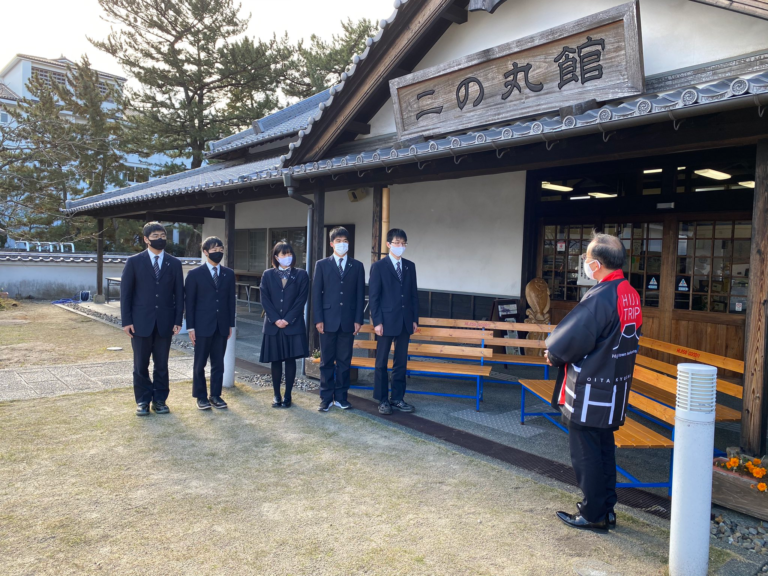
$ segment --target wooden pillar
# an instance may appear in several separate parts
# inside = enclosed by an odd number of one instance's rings
[[[745,333],[745,364],[741,440],[741,447],[748,454],[760,457],[764,455],[766,450],[766,419],[768,412],[767,384],[768,380],[768,352],[766,344],[768,340],[768,326],[767,322],[768,304],[768,139],[758,142],[757,147],[752,223],[752,240],[751,247]]]
[[[382,233],[380,253],[381,258],[389,253],[386,243],[387,242],[386,237],[390,227],[390,191],[389,187],[384,187],[382,190],[381,218],[382,224]]]
[[[323,259],[325,254],[325,248],[329,241],[324,232],[325,220],[324,212],[325,204],[325,190],[321,188],[314,191],[314,203],[313,222],[312,226],[313,230],[311,264],[311,270],[314,271],[317,261]],[[308,329],[309,335],[310,351],[320,348],[319,336],[313,320],[314,314],[313,308],[314,302],[310,296],[309,323]],[[311,287],[312,278],[310,280],[310,291]]]
[[[230,268],[234,269],[235,251],[235,226],[236,204],[227,204],[224,206],[225,210],[225,232],[223,241],[225,246],[225,256],[224,265]]]
[[[525,289],[528,283],[536,277],[538,244],[539,240],[538,236],[539,224],[537,213],[538,197],[540,178],[535,176],[529,171],[526,175],[524,210],[523,238],[521,276],[519,315],[519,321],[524,320],[527,306],[525,294]]]
[[[373,190],[372,230],[371,264],[379,260],[381,255],[382,233],[382,202],[383,190],[381,186],[376,186]]]
[[[97,262],[96,271],[97,277],[96,281],[97,291],[97,296],[95,300],[97,303],[101,303],[105,300],[103,288],[104,264],[104,218],[97,218]]]

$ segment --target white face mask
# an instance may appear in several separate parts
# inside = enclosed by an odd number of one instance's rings
[[[348,251],[349,246],[348,243],[335,243],[334,245],[333,243],[334,249],[337,255],[344,256]]]
[[[278,257],[278,261],[280,265],[284,268],[286,268],[290,266],[293,260],[293,256],[289,256],[287,257]]]
[[[405,252],[406,248],[405,246],[399,246],[391,245],[390,248],[390,252],[397,257],[401,257],[404,252]]]
[[[596,260],[584,260],[583,266],[585,275],[591,280],[594,280],[594,272],[591,267],[591,262],[596,262],[598,265],[598,271],[600,267],[600,262]]]

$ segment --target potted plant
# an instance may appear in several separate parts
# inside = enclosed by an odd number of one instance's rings
[[[713,465],[713,488],[712,501],[727,508],[753,516],[768,521],[768,482],[767,469],[763,465],[763,459],[752,458],[738,453],[733,453],[727,458],[715,458]]]
[[[316,349],[310,355],[310,356],[305,363],[305,370],[306,376],[316,379],[320,379],[320,374],[319,365],[321,358],[320,351]]]

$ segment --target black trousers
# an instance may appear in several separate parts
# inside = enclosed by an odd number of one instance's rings
[[[577,481],[584,497],[581,506],[581,515],[590,522],[602,521],[608,511],[613,510],[617,502],[616,485],[617,478],[615,453],[616,449],[613,430],[585,427],[572,423],[569,426],[569,437],[571,458]]]
[[[159,336],[156,325],[151,336],[145,337],[134,335],[131,341],[134,357],[133,381],[136,404],[148,403],[152,401],[165,403],[169,394],[169,380],[168,361],[172,336],[164,337]],[[153,362],[153,369],[152,380],[149,375],[149,368],[150,356]]]
[[[224,358],[228,337],[221,335],[217,329],[212,336],[204,337],[196,337],[194,349],[193,374],[193,383],[192,394],[194,398],[203,399],[208,398],[205,373],[205,368],[210,357],[211,370],[210,383],[210,396],[221,396],[222,391],[224,367]]]
[[[320,369],[320,392],[321,400],[329,402],[334,400],[341,401],[346,401],[350,384],[350,366],[353,354],[354,333],[339,331],[331,333],[327,332],[320,335],[321,358]]]
[[[404,399],[404,395],[406,391],[406,369],[410,336],[404,326],[399,336],[386,336],[378,337],[377,342],[373,397],[380,402],[388,399],[389,386],[387,368],[390,350],[393,342],[395,343],[391,381],[391,394],[389,398],[393,402],[398,402]]]

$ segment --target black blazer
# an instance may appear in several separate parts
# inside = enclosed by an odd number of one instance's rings
[[[263,326],[263,333],[269,335],[277,335],[280,330],[274,323],[278,320],[286,320],[290,325],[283,329],[286,335],[294,335],[307,332],[304,317],[304,308],[308,298],[309,280],[306,270],[291,268],[290,276],[284,288],[275,267],[265,271],[262,276],[260,286],[261,303],[265,311],[265,320]]]
[[[403,280],[401,284],[390,257],[387,255],[372,265],[369,283],[369,301],[373,326],[383,324],[384,336],[397,336],[401,334],[404,326],[409,334],[413,334],[413,323],[418,323],[419,315],[419,305],[415,264],[409,260],[401,259],[402,264]]]
[[[156,324],[160,337],[172,337],[174,325],[181,326],[183,321],[184,299],[183,272],[181,262],[166,252],[163,257],[159,279],[155,277],[150,251],[146,250],[127,259],[121,278],[121,319],[123,327],[133,325],[135,335],[142,337],[151,337]]]
[[[233,270],[219,265],[219,275],[218,288],[206,263],[188,272],[185,284],[186,302],[186,330],[195,330],[195,336],[208,337],[212,336],[217,329],[222,336],[228,337],[230,328],[235,326],[236,303],[235,284],[235,276]]]
[[[365,274],[363,264],[347,256],[343,279],[340,273],[333,255],[317,262],[314,275],[312,290],[314,324],[324,322],[324,331],[336,332],[340,329],[344,332],[354,332],[354,323],[363,325],[365,298]]]

